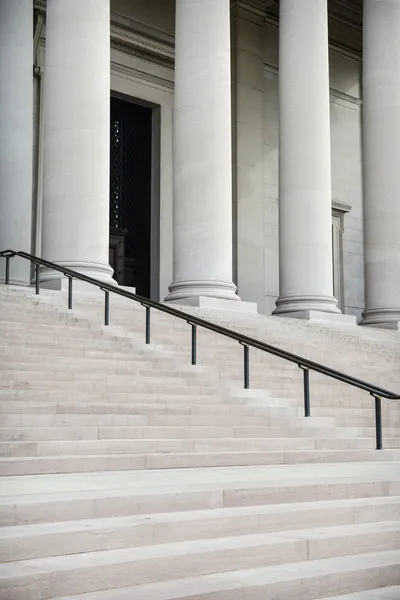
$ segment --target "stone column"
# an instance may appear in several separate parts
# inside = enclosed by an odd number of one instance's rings
[[[0,250],[10,249],[31,252],[31,247],[33,130],[33,0],[0,0]],[[30,279],[30,264],[15,258],[11,263],[10,280],[12,284],[27,285]],[[0,259],[0,283],[4,281],[5,260]]]
[[[110,15],[109,0],[51,0],[47,6],[46,33],[46,54],[44,92],[45,122],[44,145],[43,214],[42,249],[44,258],[101,280],[112,282],[112,270],[109,264],[109,183],[110,59]],[[53,287],[60,287],[60,275],[54,272],[44,271],[41,278]]]
[[[169,289],[170,293],[165,300],[194,305],[214,304],[211,299],[239,300],[232,279],[232,167],[231,144],[231,81],[230,58],[230,0],[176,0],[175,61],[174,157],[174,280]]]
[[[364,177],[364,240],[365,262],[365,286],[366,306],[361,324],[398,328],[400,323],[400,121],[400,2],[396,0],[364,0],[363,57],[363,145]]]
[[[327,0],[280,0],[279,42],[279,151],[280,293],[274,314],[312,318],[317,313],[340,313],[333,295],[330,130],[330,115]]]

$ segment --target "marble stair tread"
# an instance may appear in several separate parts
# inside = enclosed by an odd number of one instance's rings
[[[264,567],[268,565],[297,562],[335,556],[347,556],[354,553],[351,543],[352,535],[362,544],[366,539],[365,552],[397,550],[399,523],[382,523],[362,525],[287,532],[237,536],[173,543],[168,543],[118,549],[40,558],[19,561],[17,564],[43,572],[50,572],[54,593],[61,594],[71,591],[75,593],[98,590],[114,581],[114,586],[137,585],[150,582],[250,568]],[[12,583],[14,567],[14,563],[5,563],[1,567],[0,586],[3,578]],[[314,540],[318,537],[323,539],[323,546]]]
[[[389,498],[400,496],[400,483],[387,481],[360,481],[356,483],[329,480],[317,482],[310,479],[302,482],[286,481],[269,484],[245,481],[227,482],[223,485],[204,482],[190,485],[160,485],[152,488],[141,475],[149,475],[149,472],[136,472],[134,483],[127,472],[114,473],[110,472],[106,478],[103,473],[61,475],[57,476],[30,476],[24,481],[20,478],[7,478],[2,488],[4,495],[0,499],[0,517],[3,527],[27,524],[37,524],[64,521],[186,511],[263,506],[273,506],[290,503],[364,499]],[[81,491],[84,479],[93,488]],[[106,488],[111,475],[116,475],[113,483],[108,483],[111,489]],[[136,481],[142,482],[142,488],[135,487]],[[31,489],[43,490],[32,495]],[[31,492],[27,493],[27,484]]]
[[[368,554],[276,565],[261,568],[241,570],[174,580],[84,594],[77,596],[72,595],[55,598],[55,600],[134,600],[208,600],[273,600],[280,598],[287,600],[316,600],[326,594],[341,594],[384,586],[400,585],[400,574],[398,567],[400,560],[400,551],[387,551]]]
[[[362,592],[358,592],[331,597],[319,598],[318,600],[400,600],[400,585],[398,586],[382,587],[378,589],[366,590]]]
[[[175,452],[131,454],[90,454],[46,456],[0,457],[0,476],[22,475],[96,471],[144,469],[166,469],[183,468],[290,464],[314,463],[375,462],[395,461],[400,458],[399,451],[389,450],[346,449],[344,450],[257,450],[249,450],[218,452]]]
[[[20,434],[22,439],[28,439],[35,431],[47,433],[54,428],[55,435],[62,435],[63,431],[72,428],[76,431],[89,434],[96,431],[95,436],[101,439],[116,438],[122,439],[180,437],[211,437],[218,436],[227,437],[244,438],[309,437],[316,439],[375,438],[375,427],[328,427],[324,425],[314,426],[310,420],[296,420],[296,423],[289,423],[278,425],[270,424],[244,425],[209,423],[204,425],[198,424],[181,424],[147,425],[148,421],[142,415],[78,414],[37,414],[33,415],[20,413],[10,414],[3,413],[1,418],[0,437],[3,433],[5,440],[8,434],[15,436]],[[398,439],[398,428],[386,426],[383,430],[386,438]]]
[[[336,450],[351,449],[374,449],[376,444],[373,434],[362,437],[349,437],[345,432],[342,436],[329,434],[325,438],[323,432],[319,433],[302,430],[298,431],[294,428],[284,431],[268,431],[268,427],[262,436],[257,430],[253,433],[249,430],[246,435],[235,435],[233,428],[215,427],[203,428],[199,427],[185,428],[117,427],[113,428],[90,427],[0,427],[0,455],[7,456],[36,455],[54,454],[53,446],[59,455],[77,442],[73,448],[79,448],[79,453],[88,453],[89,444],[93,444],[97,454],[105,451],[107,441],[111,452],[126,451],[129,442],[142,442],[136,446],[140,448],[154,441],[151,452],[157,443],[179,441],[184,444],[186,440],[192,440],[195,452],[202,449],[237,450],[265,449],[274,450],[291,448],[296,449]],[[399,438],[393,438],[385,435],[385,449],[398,449],[400,444]]]
[[[0,430],[0,457],[44,456],[110,454],[118,453],[122,454],[172,452],[196,452],[257,451],[269,450],[276,451],[289,449],[294,450],[324,450],[365,449],[370,450],[375,449],[375,440],[371,438],[348,438],[328,440],[316,440],[310,437],[298,438],[294,437],[280,438],[235,438],[225,437],[203,438],[192,437],[124,439],[114,438],[98,439],[98,429],[95,438],[84,440],[43,440],[3,441]],[[389,442],[385,437],[385,446]]]
[[[388,532],[400,538],[400,520],[392,521],[400,518],[400,497],[382,497],[272,505],[177,512],[56,522],[31,525],[20,525],[0,528],[0,555],[3,561],[9,561],[112,549],[146,545],[224,537],[314,528],[329,527],[329,537],[342,537],[344,532],[350,536]],[[324,535],[320,530],[309,531],[308,539],[318,539]]]

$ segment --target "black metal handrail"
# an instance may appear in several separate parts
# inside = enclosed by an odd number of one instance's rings
[[[376,449],[383,449],[382,433],[381,398],[399,400],[400,396],[392,392],[300,356],[242,334],[169,306],[143,297],[113,285],[102,282],[70,269],[22,251],[7,250],[0,252],[0,257],[6,258],[5,281],[9,285],[10,277],[10,265],[11,259],[17,256],[30,261],[35,267],[35,284],[36,294],[40,294],[40,266],[62,273],[68,280],[68,308],[72,310],[73,296],[73,280],[77,279],[92,285],[105,292],[105,308],[104,323],[108,326],[110,322],[109,315],[110,310],[109,295],[111,293],[128,298],[141,304],[146,310],[146,327],[145,338],[146,344],[150,344],[151,338],[150,329],[151,323],[150,310],[154,309],[185,321],[190,325],[192,330],[191,343],[191,359],[192,365],[196,365],[197,359],[197,327],[200,327],[236,341],[244,347],[244,386],[247,390],[250,386],[250,376],[249,351],[250,347],[260,350],[295,364],[303,371],[304,405],[305,417],[311,417],[311,409],[309,372],[313,371],[367,392],[375,399]]]

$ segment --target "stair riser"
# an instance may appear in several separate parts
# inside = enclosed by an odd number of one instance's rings
[[[164,522],[156,518],[151,522],[141,520],[131,524],[123,522],[120,527],[99,527],[88,531],[84,530],[49,534],[49,533],[0,539],[0,554],[4,561],[17,561],[50,556],[59,556],[71,554],[186,541],[297,530],[319,527],[351,525],[355,523],[363,523],[395,520],[400,518],[400,508],[399,503],[380,507],[380,514],[376,515],[376,507],[364,507],[359,520],[357,507],[320,509],[317,504],[314,509],[293,511],[286,513],[274,513],[264,514],[260,511],[241,515],[239,519],[221,515],[218,519],[209,517],[205,513],[203,518],[183,522],[179,519]],[[355,541],[366,550],[371,541],[365,536],[358,540],[353,536],[349,536],[349,546],[343,538],[329,540],[326,546],[321,542],[310,541],[308,548],[310,559],[312,554],[341,555],[350,553]],[[394,548],[398,542],[399,533],[384,533],[372,537],[372,548]]]
[[[292,451],[283,451],[223,452],[196,453],[134,454],[113,454],[93,456],[89,455],[49,457],[17,457],[6,459],[0,459],[0,476],[8,476],[42,474],[113,471],[153,469],[171,469],[205,467],[217,467],[294,464],[392,461],[394,451],[355,450],[351,451],[308,450]]]
[[[169,557],[145,559],[112,565],[108,564],[99,566],[75,568],[63,571],[54,571],[51,575],[51,595],[54,597],[133,585],[204,575],[214,573],[279,564],[283,561],[288,564],[307,560],[308,556],[307,542],[296,541],[262,545],[251,548],[223,550],[205,553],[200,556],[190,553],[179,556],[179,560],[174,556]],[[43,598],[41,588],[35,596],[33,585],[30,598],[37,600]],[[390,584],[400,583],[400,574],[397,574],[397,582],[390,569],[389,580]],[[327,549],[330,544],[327,540]],[[309,594],[308,590],[303,593]]]
[[[212,452],[280,450],[284,449],[301,450],[314,450],[375,449],[375,439],[318,440],[303,438],[292,438],[252,439],[238,438],[228,439],[224,438],[216,439],[186,439],[117,440],[92,440],[77,442],[67,440],[56,442],[49,441],[5,442],[0,441],[0,457],[36,457],[55,456],[120,454],[186,452]],[[395,439],[390,443],[395,444]]]
[[[248,427],[244,428],[226,427],[195,427],[146,427],[136,426],[119,427],[75,426],[61,423],[57,425],[37,427],[29,426],[16,426],[0,427],[0,441],[5,442],[20,442],[70,440],[107,440],[164,439],[185,439],[192,438],[201,439],[205,438],[210,439],[227,438],[261,440],[272,439],[287,437],[298,440],[314,438],[317,448],[320,443],[337,447],[347,447],[346,444],[358,440],[363,444],[375,439],[373,428],[364,430],[340,429],[310,429],[305,427],[277,428]],[[399,438],[391,437],[385,429],[385,446],[391,439],[394,443]],[[12,415],[4,415],[3,419],[12,417]]]
[[[272,505],[302,502],[328,501],[350,499],[387,497],[400,495],[400,487],[396,482],[379,481],[377,482],[330,483],[295,485],[279,485],[264,487],[241,486],[223,487],[212,489],[168,492],[164,491],[138,494],[128,489],[123,493],[109,493],[105,496],[99,493],[85,499],[60,498],[47,496],[42,500],[31,497],[27,503],[16,503],[11,500],[7,503],[6,497],[0,504],[0,521],[4,527],[25,524],[35,524],[74,520],[173,512]],[[355,516],[356,522],[373,519],[370,509],[359,509]]]

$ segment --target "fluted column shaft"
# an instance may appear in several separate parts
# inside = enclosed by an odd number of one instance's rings
[[[364,176],[364,240],[365,262],[365,298],[366,304],[362,324],[381,326],[398,326],[400,322],[400,123],[400,2],[396,0],[364,0],[363,57],[363,154]]]
[[[33,99],[33,0],[0,0],[0,250],[12,249],[27,252],[31,252],[32,222]],[[30,274],[30,264],[14,258],[10,272],[10,283],[24,285],[29,284]],[[0,282],[4,282],[5,268],[5,261],[0,259]]]
[[[45,80],[44,87],[45,123],[44,138],[43,225],[42,249],[43,257],[93,277],[111,282],[112,270],[109,266],[109,176],[110,64],[110,13],[109,0],[52,0],[47,3]],[[59,274],[52,272],[43,272],[42,280],[59,284]]]
[[[176,31],[174,139],[174,278],[167,301],[195,302],[200,296],[237,300],[236,288],[232,281],[232,169],[231,146],[231,81],[230,58],[230,0],[176,0]]]
[[[301,313],[305,311],[340,312],[333,296],[332,251],[330,115],[327,0],[280,0],[279,45],[279,201],[280,294],[275,314]]]

